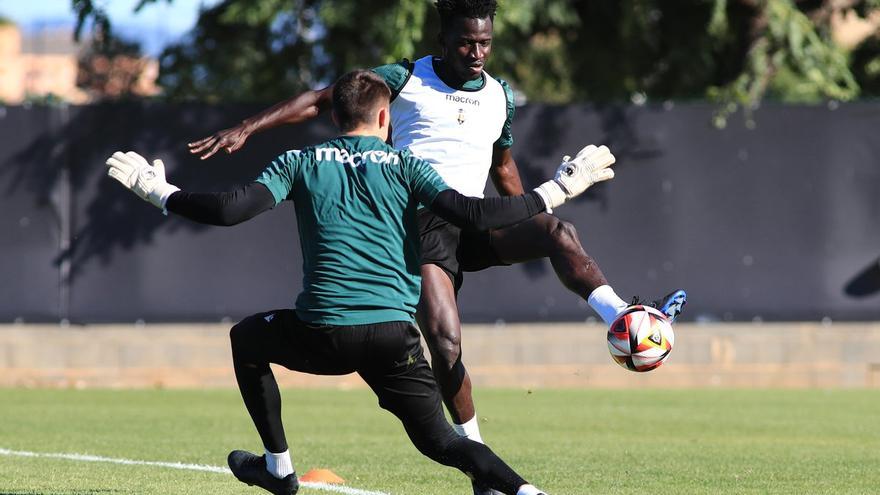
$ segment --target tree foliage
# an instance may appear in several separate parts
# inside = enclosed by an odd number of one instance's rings
[[[590,2],[571,0],[501,0],[496,20],[494,50],[488,69],[511,82],[529,100],[561,103],[575,101],[661,101],[669,99],[712,99],[722,102],[719,123],[736,107],[754,108],[764,97],[793,102],[816,102],[825,99],[847,100],[880,94],[880,47],[875,30],[848,50],[833,41],[843,13],[861,19],[875,18],[880,27],[880,0],[620,0],[612,2]],[[328,82],[352,67],[366,67],[435,52],[439,22],[431,1],[331,0],[224,0],[201,13],[196,29],[182,42],[169,48],[162,54],[160,83],[170,99],[275,100]],[[109,27],[109,18],[90,0],[71,0],[80,18],[103,30]],[[140,0],[138,8],[158,0]]]
[[[274,100],[290,96],[293,92],[316,85],[323,75],[324,69],[313,62],[317,52],[313,41],[317,34],[317,12],[312,2],[305,0],[286,1],[272,0],[249,6],[242,2],[226,1],[202,12],[195,28],[183,42],[169,47],[161,54],[159,85],[165,89],[166,96],[173,99],[200,99],[208,101]],[[293,8],[282,9],[282,3]]]
[[[142,56],[139,45],[116,38],[111,38],[102,42],[87,42],[78,59],[77,87],[84,89],[93,99],[119,99],[149,96],[152,91],[143,74],[150,72],[152,64],[150,60]]]

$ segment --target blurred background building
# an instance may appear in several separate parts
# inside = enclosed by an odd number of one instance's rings
[[[0,99],[8,104],[20,104],[29,98],[42,97],[53,95],[60,99],[74,103],[84,103],[88,101],[88,95],[76,86],[78,67],[79,44],[73,42],[71,29],[56,29],[40,31],[23,36],[19,27],[11,22],[0,24]]]
[[[13,105],[17,105],[27,101],[54,100],[78,104],[84,104],[106,98],[116,98],[124,96],[149,97],[159,94],[159,89],[155,83],[158,73],[158,64],[156,60],[134,54],[118,53],[96,53],[91,45],[91,40],[75,41],[72,27],[51,27],[24,32],[13,22],[0,23],[0,101]]]

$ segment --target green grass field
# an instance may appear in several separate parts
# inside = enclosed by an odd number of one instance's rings
[[[515,469],[550,494],[880,494],[880,394],[876,391],[760,391],[728,390],[644,391],[480,390],[476,394],[484,437]],[[46,453],[77,453],[117,458],[224,466],[227,451],[238,448],[260,451],[259,441],[236,391],[97,391],[0,389],[0,449]],[[469,494],[469,485],[461,474],[423,458],[409,443],[396,419],[378,408],[370,391],[284,390],[283,395],[286,430],[298,473],[316,467],[329,468],[347,480],[346,486],[396,495]],[[156,467],[2,455],[0,459],[0,495],[205,494],[262,493],[237,482],[231,475]],[[306,487],[301,494],[333,493]]]

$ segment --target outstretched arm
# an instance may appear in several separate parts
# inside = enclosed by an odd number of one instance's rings
[[[333,85],[323,89],[307,91],[290,99],[280,102],[257,114],[242,121],[239,125],[219,131],[210,136],[188,143],[190,154],[201,154],[200,159],[207,159],[221,149],[229,153],[235,152],[243,146],[250,135],[284,124],[296,124],[317,116],[320,112],[329,108],[332,101]]]
[[[420,179],[416,184],[417,194],[430,210],[460,228],[481,231],[506,227],[523,221],[543,211],[550,212],[568,200],[582,193],[594,183],[613,178],[614,174],[610,167],[616,160],[606,146],[597,147],[590,145],[581,150],[573,159],[565,155],[554,177],[528,193],[483,199],[467,197],[451,189],[446,188],[430,197],[431,191],[436,191],[436,183],[440,180],[435,170],[422,161],[415,162]]]
[[[154,160],[152,165],[136,152],[115,152],[106,162],[109,176],[115,179],[142,199],[165,211],[170,211],[200,223],[227,226],[243,222],[275,206],[274,196],[263,183],[253,182],[234,191],[214,193],[194,193],[183,191],[167,182],[165,178],[164,166],[161,160]]]
[[[183,191],[178,191],[170,195],[166,203],[166,210],[199,223],[221,226],[232,226],[250,219],[274,206],[275,202],[273,195],[263,183],[253,182],[233,191],[212,193],[195,193]]]
[[[498,229],[517,224],[547,209],[543,199],[534,191],[522,195],[487,198],[477,198],[465,196],[452,189],[446,189],[438,194],[428,207],[434,213],[456,226],[468,230],[486,231],[492,229]]]

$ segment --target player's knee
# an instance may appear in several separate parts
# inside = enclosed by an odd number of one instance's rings
[[[246,354],[250,348],[248,336],[254,333],[248,329],[251,327],[251,318],[246,318],[232,327],[229,334],[233,356]]]
[[[440,328],[436,328],[431,332],[426,332],[426,339],[432,355],[432,359],[435,363],[434,368],[441,364],[443,369],[450,369],[456,362],[459,358],[461,353],[461,338],[460,331]]]
[[[459,438],[453,434],[447,437],[443,437],[424,435],[411,436],[411,440],[413,444],[420,453],[436,462],[446,465],[454,465],[452,455],[453,449],[451,447]]]
[[[442,446],[436,443],[422,440],[421,441],[413,439],[413,443],[417,450],[425,456],[437,462],[444,457],[444,450]]]
[[[466,463],[468,469],[474,471],[470,474],[481,474],[483,478],[493,472],[492,461],[494,457],[485,445],[454,435],[444,440],[416,444],[417,449],[424,455],[434,461],[447,466],[464,469]]]
[[[548,228],[550,241],[555,246],[565,248],[579,244],[577,231],[573,224],[554,217],[554,221],[549,224]]]

